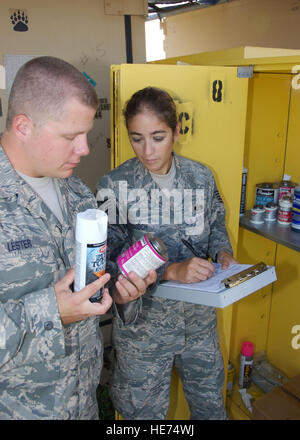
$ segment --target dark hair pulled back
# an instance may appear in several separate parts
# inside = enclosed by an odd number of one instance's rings
[[[128,124],[131,119],[145,110],[149,111],[153,113],[168,126],[169,126],[174,134],[177,124],[177,114],[175,102],[169,94],[164,90],[154,87],[147,87],[136,92],[135,92],[126,104],[123,113],[125,118],[126,126],[128,129]]]

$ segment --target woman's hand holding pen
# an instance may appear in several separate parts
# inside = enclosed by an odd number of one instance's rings
[[[162,277],[163,280],[172,280],[184,283],[193,283],[203,281],[209,278],[213,275],[215,269],[213,264],[207,260],[198,257],[194,257],[183,262],[176,263],[172,263],[168,265]]]

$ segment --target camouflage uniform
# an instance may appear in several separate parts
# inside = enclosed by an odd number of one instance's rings
[[[64,224],[60,224],[56,218],[28,184],[17,174],[0,146],[0,183],[1,187],[0,206],[0,419],[91,419],[98,418],[96,391],[102,365],[102,342],[99,336],[99,323],[97,318],[89,318],[83,321],[62,326],[53,285],[74,265],[74,224],[77,212],[95,207],[95,199],[86,186],[77,178],[59,179],[59,185],[65,204],[63,208]]]
[[[116,351],[116,359],[111,390],[112,399],[116,409],[126,419],[165,419],[169,403],[169,388],[172,368],[174,364],[182,380],[184,391],[190,407],[192,419],[226,419],[222,395],[224,376],[223,361],[219,346],[216,325],[216,308],[156,297],[152,295],[166,266],[158,269],[158,281],[149,287],[145,295],[132,303],[115,308],[115,316],[113,324],[113,341]],[[151,232],[162,239],[168,248],[169,262],[182,262],[194,256],[182,243],[181,238],[189,239],[202,258],[210,256],[214,259],[221,250],[232,252],[225,226],[225,212],[223,203],[216,187],[213,175],[208,168],[199,163],[174,155],[176,170],[174,188],[193,188],[204,189],[204,229],[200,235],[188,235],[190,223],[186,217],[182,224],[156,224],[146,223],[119,225],[110,224],[108,236],[108,271],[116,276],[117,270],[115,262],[117,256],[131,243],[142,236],[146,232]],[[149,195],[152,188],[158,188],[148,172],[136,157],[113,170],[99,181],[97,199],[101,198],[99,190],[103,188],[111,188],[118,195],[118,181],[127,181],[128,191],[132,188],[143,188]],[[128,202],[128,212],[132,206],[134,202]],[[107,207],[107,201],[99,207]],[[162,209],[161,199],[158,209]]]

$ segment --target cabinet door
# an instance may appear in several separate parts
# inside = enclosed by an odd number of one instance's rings
[[[245,165],[248,170],[246,197],[246,210],[251,209],[255,201],[255,188],[258,183],[267,182],[277,182],[281,180],[284,172],[284,167],[286,140],[286,132],[288,123],[291,76],[287,74],[255,73],[249,84],[249,94],[245,149]],[[266,350],[269,328],[270,311],[272,300],[272,289],[276,282],[234,304],[233,309],[233,319],[230,356],[237,369],[239,365],[239,357],[241,345],[244,340],[249,340],[255,343],[255,351]],[[276,265],[276,243],[240,227],[238,251],[238,260],[242,263],[255,263],[262,261],[270,265]]]
[[[246,113],[248,82],[246,78],[237,78],[237,67],[153,65],[126,64],[112,67],[112,144],[112,167],[116,167],[134,155],[128,139],[127,132],[122,113],[124,105],[134,92],[147,86],[153,86],[166,89],[175,100],[182,125],[182,132],[175,148],[177,153],[205,164],[212,170],[226,207],[228,228],[233,247],[236,250],[238,229],[241,186],[241,176],[243,164]]]
[[[267,347],[268,356],[272,362],[289,376],[293,376],[299,373],[300,369],[300,257],[300,253],[280,245],[277,245],[276,265],[278,280],[273,286],[272,305],[270,316],[269,335]],[[300,89],[295,89],[291,87],[291,92],[285,161],[284,173],[291,176],[291,180],[299,184],[300,180],[300,150],[299,146],[300,132],[299,118],[300,112]]]
[[[178,154],[200,162],[208,166],[213,172],[226,209],[228,230],[233,248],[235,253],[238,239],[239,212],[243,161],[248,83],[248,78],[237,78],[237,67],[204,66],[142,65],[128,65],[112,66],[111,76],[112,104],[111,136],[112,156],[112,167],[116,167],[134,155],[128,139],[126,127],[122,115],[122,110],[126,101],[130,98],[133,93],[147,86],[154,86],[167,90],[175,100],[182,125],[182,132],[175,149]],[[168,419],[185,419],[189,417],[189,411],[183,395],[181,381],[173,371],[172,380],[170,405],[168,415]],[[228,308],[218,314],[219,322],[218,326],[222,350],[226,364],[228,358],[231,328],[231,320],[232,306]]]

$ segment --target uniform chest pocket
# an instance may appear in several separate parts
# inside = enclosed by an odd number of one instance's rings
[[[45,240],[41,240],[32,236],[26,236],[26,238],[17,236],[14,240],[0,241],[0,277],[2,289],[2,294],[1,298],[4,300],[7,295],[7,299],[17,298],[27,293],[45,288],[52,284],[54,278],[54,274],[58,269],[58,265],[51,244]]]

